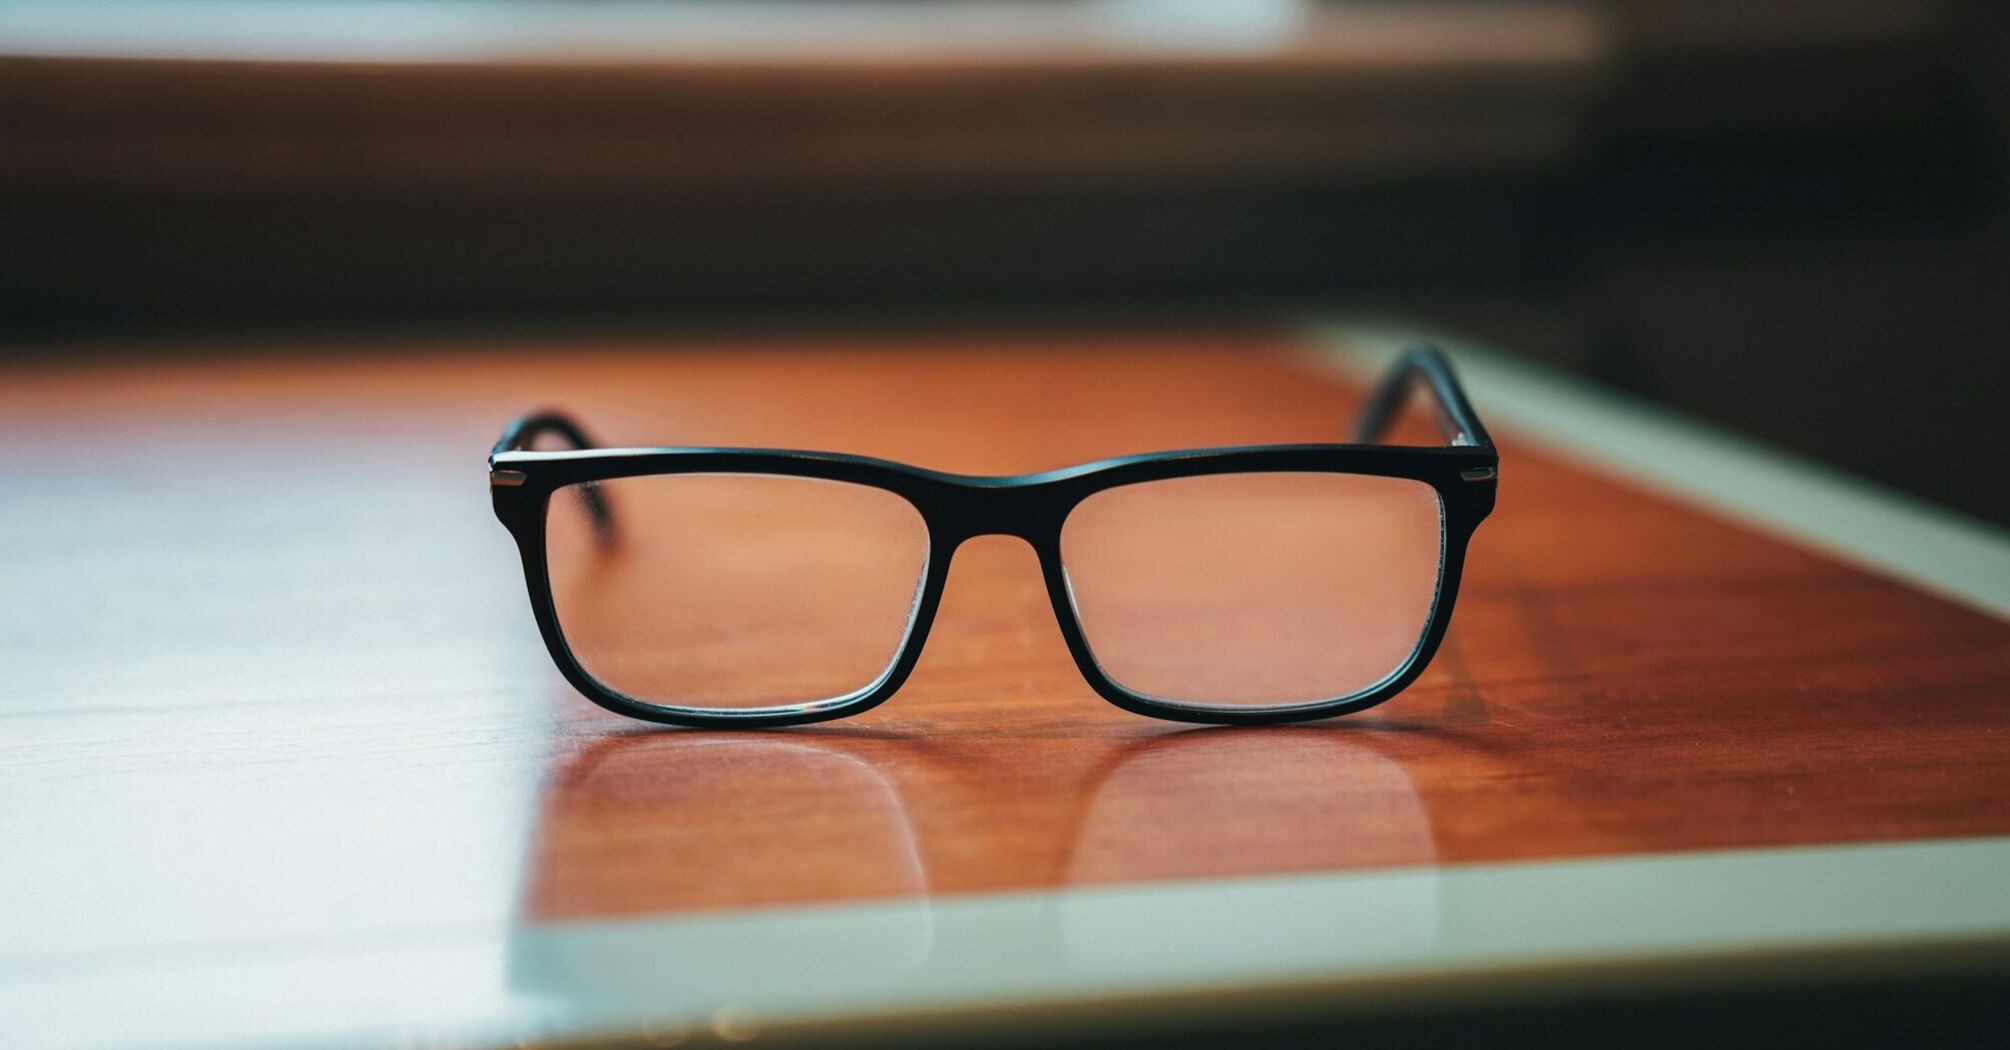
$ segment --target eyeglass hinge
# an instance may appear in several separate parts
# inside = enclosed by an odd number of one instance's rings
[[[523,471],[504,469],[492,469],[490,473],[490,482],[492,486],[505,487],[514,487],[523,485],[527,479],[527,475]]]
[[[1467,468],[1460,471],[1460,477],[1466,482],[1478,482],[1495,480],[1497,476],[1497,468],[1488,466],[1486,467]]]

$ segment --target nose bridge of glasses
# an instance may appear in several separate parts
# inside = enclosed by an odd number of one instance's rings
[[[971,478],[957,480],[938,491],[937,529],[954,542],[987,535],[1006,535],[1021,538],[1038,548],[1044,539],[1056,533],[1063,513],[1050,491],[1045,486],[1024,484],[1013,478]]]

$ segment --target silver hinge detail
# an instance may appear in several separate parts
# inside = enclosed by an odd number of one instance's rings
[[[521,486],[526,482],[527,476],[523,471],[504,469],[493,469],[490,473],[491,486],[512,487]]]
[[[1460,475],[1463,480],[1469,482],[1478,482],[1495,480],[1497,476],[1497,468],[1489,467],[1468,468],[1461,470]]]

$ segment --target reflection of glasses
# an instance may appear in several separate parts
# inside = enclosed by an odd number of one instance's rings
[[[1351,445],[1303,444],[1156,452],[1020,476],[974,478],[837,453],[713,448],[594,448],[566,417],[546,413],[512,422],[489,456],[495,512],[519,543],[536,622],[566,679],[601,706],[639,719],[691,726],[797,725],[857,714],[887,699],[913,670],[940,599],[952,551],[967,538],[994,533],[1021,536],[1036,550],[1064,638],[1086,680],[1106,699],[1133,713],[1196,723],[1298,722],[1364,710],[1396,694],[1424,669],[1448,627],[1469,536],[1494,506],[1498,455],[1441,353],[1427,347],[1404,355],[1368,402]],[[1377,446],[1416,379],[1432,393],[1446,447]],[[532,450],[549,433],[575,448]]]

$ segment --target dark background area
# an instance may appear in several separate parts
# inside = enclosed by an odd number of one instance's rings
[[[959,61],[901,54],[882,62],[804,59],[379,62],[23,53],[1,59],[0,336],[14,357],[87,352],[114,336],[507,329],[522,325],[782,326],[1084,323],[1116,317],[1276,317],[1355,309],[1404,312],[1502,345],[2000,524],[2010,524],[2010,486],[1981,470],[2010,389],[2010,14],[1989,1],[1382,5],[1375,17],[1421,19],[1411,41],[1377,53],[1316,22],[1269,53],[1197,58],[1111,43],[1047,58],[1031,47]],[[1507,28],[1443,48],[1477,17]]]

